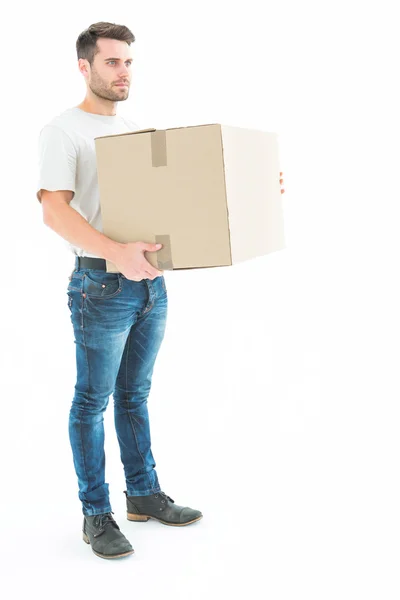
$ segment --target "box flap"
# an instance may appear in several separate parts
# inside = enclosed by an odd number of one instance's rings
[[[203,127],[208,126],[221,125],[218,123],[212,123],[210,124],[192,125],[187,126],[175,127],[169,128],[164,131],[167,131],[181,129],[188,128]]]
[[[158,131],[170,131],[180,129],[199,127],[212,126],[216,125],[219,126],[221,125],[217,123],[213,123],[211,124],[193,125],[177,127],[174,127],[166,129],[160,129],[156,130],[156,128],[151,128],[140,130],[128,132],[117,134],[113,134],[102,136],[98,136],[93,139],[99,139],[113,137],[118,137],[142,133]]]
[[[153,132],[157,130],[154,128],[150,128],[146,129],[128,132],[118,134],[114,134],[103,136],[98,136],[93,139],[98,139],[112,137],[118,137],[127,135],[140,134],[138,133]]]

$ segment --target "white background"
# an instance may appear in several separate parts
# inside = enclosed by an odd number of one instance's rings
[[[196,600],[201,598],[310,599],[399,598],[399,366],[400,362],[399,275],[399,44],[394,2],[229,1],[93,2],[11,4],[2,24],[2,110],[1,331],[1,552],[7,598],[122,597]],[[167,332],[155,369],[149,404],[154,455],[161,486],[177,503],[201,509],[205,518],[193,525],[177,529],[152,521],[140,524],[126,521],[123,471],[114,427],[112,397],[105,415],[107,470],[114,516],[136,551],[129,559],[108,562],[95,556],[81,538],[82,516],[68,435],[68,417],[75,381],[75,349],[65,290],[74,261],[60,237],[44,226],[36,193],[38,132],[53,116],[83,101],[86,86],[76,64],[75,41],[81,31],[100,19],[127,25],[136,37],[130,98],[117,108],[141,126],[161,128],[214,122],[278,132],[286,192],[283,196],[287,249],[231,268],[165,273],[170,300]]]

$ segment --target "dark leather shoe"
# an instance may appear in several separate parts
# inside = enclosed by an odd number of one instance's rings
[[[128,496],[125,490],[127,505],[127,519],[133,521],[147,521],[151,518],[155,519],[166,525],[182,526],[190,524],[201,519],[203,516],[200,511],[174,504],[174,500],[168,496],[163,492],[158,492],[148,496]]]
[[[84,516],[83,527],[83,539],[86,543],[91,545],[93,551],[97,556],[108,559],[124,557],[132,554],[134,550],[129,542],[120,530],[112,516],[112,512],[91,516]]]

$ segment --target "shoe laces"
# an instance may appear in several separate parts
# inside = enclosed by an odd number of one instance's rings
[[[164,504],[165,500],[169,500],[174,503],[174,500],[168,496],[165,492],[161,491],[155,494],[155,497],[159,496],[164,499],[162,501]]]
[[[113,512],[112,510],[111,512],[98,515],[97,516],[97,517],[94,521],[95,524],[99,526],[97,533],[93,534],[93,537],[97,537],[104,533],[106,526],[111,525],[115,528],[120,529],[118,525],[112,516]]]

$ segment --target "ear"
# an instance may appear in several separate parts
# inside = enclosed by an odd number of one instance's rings
[[[86,77],[87,77],[89,73],[88,68],[88,61],[84,59],[80,58],[79,60],[78,58],[78,67],[80,72]]]

